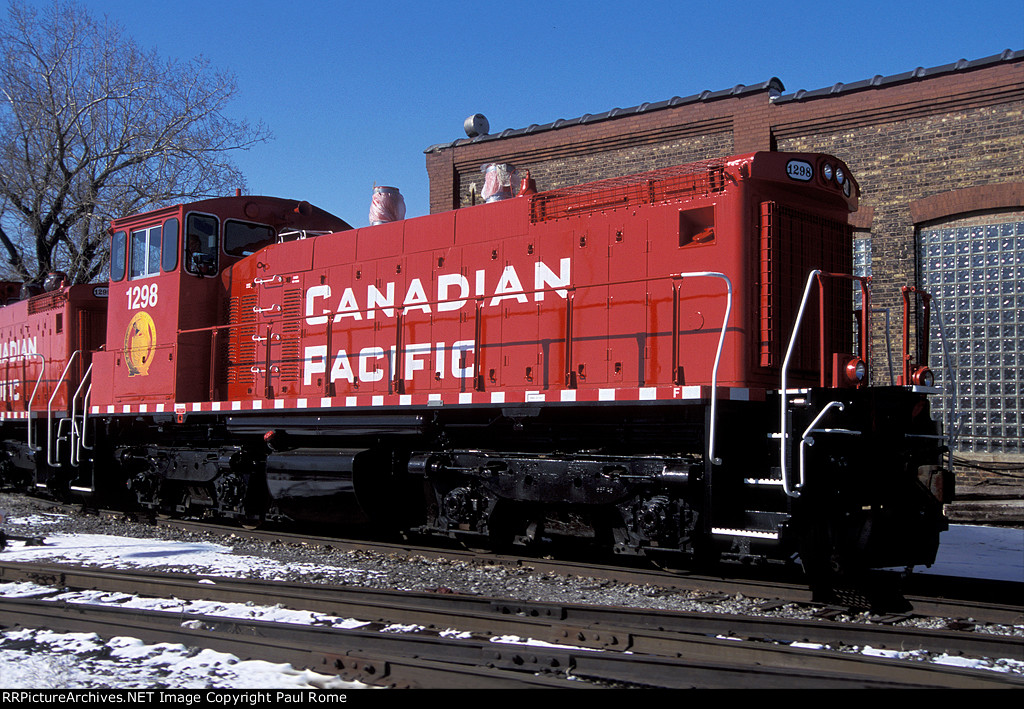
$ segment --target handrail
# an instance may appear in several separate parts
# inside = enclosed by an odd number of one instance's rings
[[[808,426],[801,437],[799,461],[799,480],[796,486],[797,495],[792,495],[787,486],[785,477],[783,477],[783,485],[787,495],[794,496],[799,496],[799,490],[803,487],[805,480],[805,446],[809,445],[813,445],[814,441],[810,436],[811,433],[819,423],[831,409],[836,408],[840,411],[843,411],[845,407],[843,403],[838,401],[833,400],[828,403],[818,414]]]
[[[708,459],[715,465],[720,465],[722,461],[715,454],[717,418],[717,381],[718,371],[732,305],[732,287],[730,279],[724,274],[720,272],[701,271],[699,272],[686,272],[678,274],[678,278],[699,277],[711,277],[720,278],[725,281],[727,289],[727,304],[712,372],[711,391],[711,406],[708,455]]]
[[[869,339],[868,335],[870,310],[867,287],[868,277],[829,273],[816,268],[809,273],[781,370],[780,395],[780,469],[784,491],[790,497],[800,497],[800,489],[803,485],[803,448],[807,433],[801,438],[801,454],[800,481],[795,487],[790,485],[787,461],[787,444],[790,437],[787,418],[788,408],[788,371],[798,338],[812,286],[816,280],[821,291],[819,345],[819,380],[822,387],[827,387],[824,332],[825,307],[824,302],[824,286],[821,281],[824,277],[854,280],[860,282],[863,296],[862,315],[860,326],[860,357],[866,361],[869,355],[868,350]],[[811,429],[825,413],[839,403],[834,401],[824,407],[812,424]]]
[[[41,383],[45,368],[46,360],[42,354],[36,353],[27,353],[20,356],[29,357],[39,357],[41,361],[40,371],[38,376],[31,396],[28,401],[26,408],[28,421],[27,444],[30,450],[35,451],[42,450],[33,443],[32,412],[32,404],[39,387]]]
[[[816,268],[809,273],[785,357],[781,369],[780,404],[781,409],[780,416],[780,469],[784,492],[788,497],[800,497],[800,490],[790,488],[786,462],[788,431],[787,421],[788,403],[787,393],[788,389],[788,368],[791,360],[806,307],[814,280],[821,275],[822,271]]]
[[[909,386],[914,383],[914,375],[917,367],[928,367],[930,312],[932,300],[932,294],[913,286],[903,286],[902,291],[903,300],[902,357],[902,368],[898,383],[904,386]],[[923,327],[917,329],[917,340],[914,354],[909,353],[910,327],[910,300],[912,294],[916,296],[916,302],[921,302]]]
[[[26,353],[11,355],[0,358],[5,362],[6,372],[5,371],[7,386],[11,384],[10,375],[10,369],[12,361],[16,359],[21,359],[22,363],[22,378],[19,382],[23,382],[27,372],[24,363],[25,358],[32,357],[39,357],[42,361],[39,374],[32,394],[25,404],[26,418],[31,418],[31,403],[41,383],[43,374],[45,369],[45,357],[38,353]],[[12,394],[12,398],[5,397],[5,405],[12,409],[11,403],[13,402],[13,387],[8,391]],[[29,424],[28,436],[27,436],[30,446],[32,437],[31,432],[31,424]]]
[[[482,355],[483,351],[482,342],[482,319],[483,297],[477,297],[474,306],[474,347],[473,351],[474,363],[474,390],[484,392],[484,384],[482,362]]]
[[[961,423],[961,415],[957,414],[956,408],[958,399],[957,380],[957,373],[951,360],[946,332],[941,310],[940,299],[935,299],[933,303],[935,310],[935,315],[938,325],[938,331],[945,371],[949,374],[950,392],[950,399],[948,435],[948,446],[951,451],[956,449],[956,443]]]
[[[405,370],[404,361],[405,359],[404,354],[405,342],[404,338],[403,325],[406,308],[398,308],[395,314],[395,337],[394,360],[391,366],[391,379],[389,385],[389,394],[392,390],[397,394],[404,394],[405,391],[403,378]],[[328,352],[328,358],[332,355]],[[327,366],[325,362],[325,371]]]
[[[80,436],[76,435],[78,428],[75,422],[77,415],[77,401],[91,374],[92,364],[91,362],[72,398],[72,409],[71,416],[72,426],[71,433],[70,464],[74,467],[78,467],[79,461],[79,457],[77,453],[78,445],[83,445],[76,439],[80,438],[84,441],[84,432],[86,423],[87,407],[83,409],[82,432]],[[91,392],[91,384],[89,389]]]
[[[253,285],[278,284],[283,283],[283,277],[280,275],[275,275],[268,278],[255,278],[252,282]]]
[[[521,296],[534,296],[596,288],[603,288],[653,282],[677,278],[678,274],[669,274],[657,276],[625,279],[579,285],[558,285],[542,288],[503,291],[498,295],[502,298],[515,298]],[[494,293],[489,295],[468,295],[464,298],[417,300],[413,306],[396,303],[385,307],[408,310],[411,306],[416,309],[464,300],[468,302],[472,300],[480,304],[494,297]],[[252,326],[256,321],[224,323],[196,328],[185,328],[177,330],[179,335],[203,333],[214,331],[240,329]],[[300,323],[309,318],[326,318],[320,324],[326,322],[339,315],[342,311],[327,309],[316,315],[304,313],[276,318],[274,322],[279,324]]]
[[[574,363],[573,356],[574,347],[573,332],[575,289],[571,293],[567,293],[566,302],[565,333],[564,368],[564,386],[570,389],[576,389],[577,385],[576,374],[573,368]]]
[[[89,407],[89,402],[91,398],[91,393],[93,386],[91,382],[83,399],[83,417],[82,419],[83,431],[81,439],[81,447],[86,450],[93,450],[94,446],[86,444],[87,437],[86,435],[88,430],[87,423],[87,418]]]
[[[66,377],[71,366],[74,362],[75,358],[81,354],[81,350],[75,350],[69,359],[60,377],[55,384],[47,406],[47,464],[51,467],[60,467],[60,462],[52,460],[51,453],[54,448],[52,443],[53,429],[51,425],[52,411],[52,403]]]
[[[11,378],[10,374],[11,364],[11,358],[9,357],[4,358],[4,365],[5,369],[4,374],[4,392],[3,401],[5,412],[13,411],[13,391],[10,386]]]

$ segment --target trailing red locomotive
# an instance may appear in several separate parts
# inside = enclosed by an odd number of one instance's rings
[[[939,428],[929,415],[927,369],[908,360],[898,386],[868,385],[867,279],[852,278],[850,212],[857,208],[858,188],[846,165],[826,154],[753,153],[545,192],[525,187],[512,199],[358,229],[306,203],[246,195],[212,199],[119,219],[112,224],[109,294],[91,286],[62,287],[0,310],[4,377],[4,479],[108,504],[113,498],[156,513],[209,515],[253,523],[271,519],[444,535],[474,543],[532,543],[570,537],[622,553],[702,559],[799,559],[812,570],[848,570],[933,563],[952,487]]]

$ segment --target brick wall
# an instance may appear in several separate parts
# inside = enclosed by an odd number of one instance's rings
[[[698,100],[647,112],[635,112],[619,117],[611,116],[589,122],[583,120],[563,126],[555,124],[538,131],[526,130],[508,138],[491,136],[484,140],[463,140],[452,146],[436,147],[427,152],[426,161],[430,184],[430,211],[434,213],[471,204],[470,186],[475,183],[478,191],[483,187],[482,165],[493,162],[513,164],[521,173],[529,170],[540,191],[736,153],[769,149],[768,119],[770,87],[767,83],[765,89],[748,91],[738,96],[721,96],[705,101]]]
[[[615,176],[627,175],[654,169],[693,162],[732,153],[732,132],[722,131],[672,141],[614,147],[600,146],[584,155],[528,158],[521,158],[513,163],[520,180],[527,170],[540,191],[575,185]],[[483,175],[479,166],[466,166],[456,177],[460,188],[460,207],[471,204],[471,185],[478,195],[483,186]]]
[[[916,226],[910,205],[926,197],[984,185],[1024,184],[1024,100],[1011,103],[920,117],[912,117],[849,129],[837,125],[835,130],[779,139],[778,150],[831,153],[846,161],[862,187],[862,211],[871,212],[869,232],[872,244],[872,296],[875,306],[889,308],[896,324],[901,313],[901,286],[916,283]],[[877,354],[873,366],[880,367],[885,353],[884,323],[874,322],[872,350]]]

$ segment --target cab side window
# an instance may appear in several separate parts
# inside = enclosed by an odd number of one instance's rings
[[[216,275],[218,268],[218,222],[215,216],[197,214],[190,214],[187,219],[185,237],[185,268],[188,272],[200,276],[211,276]]]
[[[224,248],[226,253],[233,256],[245,256],[254,253],[265,246],[275,243],[276,234],[270,226],[232,220],[225,223]]]
[[[127,234],[123,231],[118,231],[112,237],[110,251],[110,281],[115,282],[122,280],[125,276],[125,272],[127,244]]]
[[[178,252],[179,224],[178,219],[172,218],[164,222],[163,229],[162,267],[165,272],[170,272],[176,269],[178,261]]]

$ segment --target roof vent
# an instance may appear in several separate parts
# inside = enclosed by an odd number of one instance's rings
[[[464,129],[467,135],[471,138],[483,135],[487,135],[489,130],[489,123],[484,115],[477,113],[465,119],[464,124]]]

